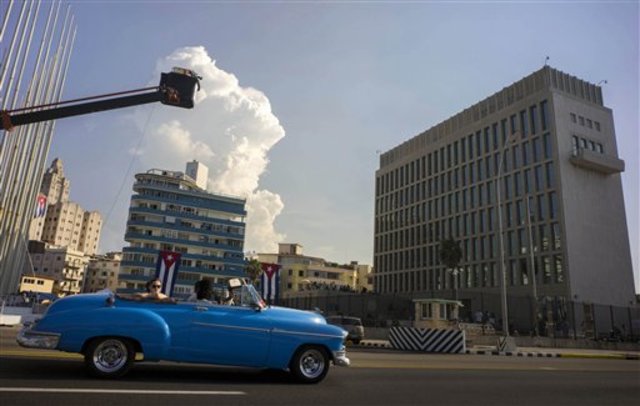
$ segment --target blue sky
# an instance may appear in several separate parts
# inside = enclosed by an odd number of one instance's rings
[[[242,191],[222,185],[224,191],[252,194],[264,236],[246,248],[262,251],[267,238],[303,244],[305,253],[338,262],[372,263],[374,186],[379,151],[386,151],[540,68],[548,55],[551,66],[593,83],[608,80],[603,89],[606,106],[613,109],[620,156],[627,164],[622,176],[634,267],[636,291],[640,291],[638,270],[639,192],[639,2],[325,2],[70,2],[79,28],[66,85],[65,99],[135,88],[157,82],[156,70],[178,59],[176,51],[198,46],[198,55],[211,57],[211,74],[233,88],[230,95],[246,102],[230,117],[213,112],[231,100],[211,101],[203,112],[185,112],[163,106],[109,112],[59,121],[49,158],[61,157],[72,184],[71,197],[88,209],[100,210],[106,218],[100,251],[121,249],[133,174],[154,167],[183,170],[182,153],[172,157],[170,146],[158,144],[171,138],[157,136],[159,126],[174,120],[189,124],[194,143],[182,152],[203,141],[213,172],[233,178],[234,172],[224,170],[225,151],[238,151],[242,130],[230,135],[222,124],[233,118],[245,123],[245,131],[253,131],[240,158],[259,163]],[[198,139],[199,128],[208,135]]]

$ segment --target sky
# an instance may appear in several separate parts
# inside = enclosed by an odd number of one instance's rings
[[[373,264],[374,182],[381,154],[542,67],[548,55],[550,66],[595,84],[606,79],[603,89],[605,105],[613,110],[619,153],[627,167],[622,177],[636,289],[640,293],[639,256],[639,58],[639,1],[431,2],[356,2],[256,1],[246,2],[168,1],[70,2],[78,29],[64,94],[65,99],[138,88],[159,83],[159,72],[178,66],[192,68],[204,77],[195,109],[183,110],[157,104],[60,120],[48,159],[62,158],[71,186],[71,198],[89,210],[100,210],[105,218],[99,252],[122,250],[133,175],[154,168],[184,171],[186,162],[196,158],[210,167],[209,191],[247,198],[246,251],[276,252],[278,242],[300,243],[306,254],[341,263]]]

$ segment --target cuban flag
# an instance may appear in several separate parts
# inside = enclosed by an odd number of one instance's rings
[[[37,202],[36,209],[35,217],[44,217],[46,214],[47,202],[47,198],[46,196],[42,194],[38,194],[37,198]]]
[[[270,303],[277,303],[279,294],[280,276],[280,270],[281,266],[277,264],[261,263],[262,272],[260,276],[261,296]]]
[[[162,293],[172,296],[175,283],[178,273],[178,269],[180,264],[181,254],[176,252],[166,251],[161,251],[160,250],[156,267],[156,276],[162,283]]]

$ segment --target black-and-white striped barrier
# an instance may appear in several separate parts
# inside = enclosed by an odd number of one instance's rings
[[[392,347],[397,349],[415,351],[446,353],[466,353],[465,336],[465,332],[461,330],[437,329],[405,327],[391,327],[389,334],[389,340]]]

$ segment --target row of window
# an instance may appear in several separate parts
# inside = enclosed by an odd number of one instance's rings
[[[601,131],[601,126],[599,122],[588,118],[586,118],[580,115],[576,115],[575,113],[570,113],[570,118],[572,123],[579,123],[579,125],[584,126],[591,129],[594,128],[599,132]]]
[[[485,263],[465,266],[461,268],[462,272],[456,277],[443,269],[425,269],[416,271],[382,275],[375,275],[375,286],[380,293],[395,293],[432,290],[446,291],[456,287],[459,289],[497,287],[501,286],[499,275],[500,267],[495,263]],[[534,259],[535,274],[537,278],[537,283],[545,285],[561,284],[565,282],[565,273],[562,254],[547,256],[543,256]],[[532,284],[531,260],[525,257],[507,261],[505,265],[507,284],[511,286],[526,286]]]
[[[491,208],[496,200],[494,183],[488,182],[464,190],[455,192],[401,209],[390,212],[396,202],[393,198],[385,198],[380,200],[382,204],[375,218],[374,228],[376,235],[421,223],[437,221],[442,218],[454,216],[480,209],[484,207]],[[533,173],[529,170],[505,176],[503,182],[501,193],[504,199],[502,203],[508,206],[514,204],[524,206],[523,199],[528,199],[531,212],[539,220],[544,220],[547,216],[547,212],[554,219],[557,213],[556,194],[553,190],[555,186],[554,168],[552,163],[547,163],[545,167],[539,166],[534,169]],[[548,212],[546,199],[538,192],[550,189]],[[407,198],[412,199],[411,193]]]
[[[589,150],[600,154],[604,154],[604,149],[602,144],[598,142],[574,135],[572,137],[572,152],[574,156],[578,154],[580,150]]]
[[[493,183],[499,167],[499,155],[495,154],[468,165],[463,165],[425,180],[420,181],[383,195],[378,195],[376,202],[376,213],[384,212],[401,208],[416,201],[431,198],[486,181],[489,189],[489,182]],[[521,189],[520,186],[524,183],[525,189],[527,193],[532,191],[531,172],[533,171],[536,177],[536,191],[542,190],[541,181],[542,165],[538,164],[543,159],[548,161],[544,164],[547,169],[547,184],[554,184],[553,164],[551,160],[551,147],[545,148],[544,156],[534,153],[533,161],[529,160],[528,142],[513,147],[510,154],[505,154],[503,162],[505,189],[509,193],[511,185],[509,180],[512,176],[515,182],[514,187],[518,193]],[[523,175],[523,182],[518,182]]]
[[[377,238],[375,242],[376,246],[375,266],[379,273],[391,272],[422,267],[433,267],[442,265],[439,256],[439,241],[433,241],[424,245],[418,245],[414,241],[406,241],[414,235],[412,228],[412,233],[403,233],[391,235],[386,238]],[[559,223],[555,223],[526,227],[520,226],[507,231],[503,234],[506,257],[514,257],[532,252],[536,253],[561,250],[562,246],[562,241]],[[470,238],[461,238],[460,242],[463,253],[463,262],[481,261],[499,258],[499,236],[494,233]],[[532,233],[529,239],[528,233]]]
[[[223,232],[237,234],[244,234],[244,228],[235,226],[204,222],[196,222],[186,221],[182,219],[176,219],[175,217],[167,216],[162,217],[160,216],[153,216],[136,213],[132,213],[130,216],[130,221],[148,222],[162,224],[174,224],[179,227],[195,230],[202,230],[208,232]]]
[[[520,139],[523,144],[529,135],[535,134],[540,130],[546,132],[549,128],[547,106],[547,102],[543,101],[540,105],[541,111],[541,122],[538,126],[537,106],[533,105],[527,110],[522,110],[519,115],[515,114],[492,125],[453,142],[427,155],[412,161],[381,176],[376,179],[376,196],[398,189],[416,181],[436,174],[447,169],[467,161],[473,161],[486,155],[501,153],[506,142],[508,132],[511,136],[519,131]],[[550,157],[551,148],[549,134],[545,134],[545,149]],[[540,137],[532,142],[534,153],[539,150]]]

